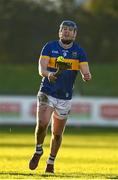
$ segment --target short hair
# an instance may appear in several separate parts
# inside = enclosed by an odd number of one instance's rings
[[[62,23],[60,24],[60,28],[61,30],[63,26],[67,26],[72,27],[75,29],[73,30],[77,30],[77,26],[75,22],[70,20],[66,20],[62,21]]]

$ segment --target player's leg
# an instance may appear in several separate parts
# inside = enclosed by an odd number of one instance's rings
[[[52,136],[50,144],[50,148],[51,150],[50,155],[47,161],[47,166],[45,172],[49,172],[53,173],[54,171],[54,161],[55,159],[61,144],[62,140],[63,133],[65,128],[66,123],[71,107],[71,100],[64,100],[58,99],[55,101],[59,103],[55,104],[55,110],[53,114],[52,125]]]
[[[56,156],[62,141],[62,137],[65,127],[65,126],[67,119],[61,119],[57,118],[54,114],[53,116],[52,123],[52,130],[51,128],[52,133],[51,142],[51,154],[54,156]]]
[[[35,133],[36,149],[34,154],[30,161],[29,166],[30,169],[32,170],[36,169],[36,168],[38,165],[39,160],[43,153],[43,149],[42,147],[44,140],[44,139],[46,135],[47,129],[51,116],[53,109],[53,108],[49,106],[45,107],[47,106],[43,107],[41,104],[39,108],[39,109],[37,113],[38,113],[37,122],[35,132]]]
[[[53,110],[53,108],[47,105],[43,106],[45,105],[40,105],[38,109],[37,107],[37,122],[35,130],[35,140],[36,146],[38,145],[42,145],[44,141],[45,136],[46,136],[48,125],[50,121]]]
[[[43,153],[43,149],[42,147],[44,140],[44,139],[46,135],[48,125],[50,121],[51,116],[53,111],[53,108],[48,105],[48,100],[46,95],[46,98],[44,94],[44,97],[38,97],[37,108],[37,122],[35,130],[35,137],[36,149],[34,154],[30,161],[29,166],[30,169],[32,170],[36,169],[36,168],[38,165],[39,160]]]
[[[57,118],[57,115],[56,117],[54,113],[52,120],[52,135],[50,144],[50,148],[51,150],[50,155],[47,161],[47,166],[45,171],[47,172],[54,173],[54,162],[59,149],[62,141],[63,131],[64,133],[65,126],[67,119],[61,119]]]

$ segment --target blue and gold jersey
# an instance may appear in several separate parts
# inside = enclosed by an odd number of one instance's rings
[[[53,42],[48,42],[43,48],[41,52],[40,58],[44,58],[43,59],[48,57],[50,60],[49,59],[48,69],[50,72],[54,72],[57,70],[56,63],[57,57],[62,56],[64,57],[64,61],[70,63],[71,65],[71,67],[69,69],[65,70],[63,70],[61,74],[58,77],[55,83],[50,83],[47,77],[42,78],[41,86],[40,87],[40,91],[59,99],[63,99],[68,100],[72,98],[72,95],[74,83],[81,63],[88,63],[87,60],[86,54],[82,48],[77,43],[73,43],[72,47],[67,49],[64,49],[64,48],[60,46],[59,41],[51,41]]]

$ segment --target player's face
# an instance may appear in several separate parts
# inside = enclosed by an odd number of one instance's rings
[[[76,30],[71,26],[63,26],[59,31],[59,37],[62,41],[63,42],[64,42],[67,43],[65,42],[69,43],[73,42],[75,40],[76,36]]]

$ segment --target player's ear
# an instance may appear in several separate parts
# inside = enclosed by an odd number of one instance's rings
[[[74,41],[75,40],[77,35],[77,31],[75,30],[73,37]]]
[[[61,36],[61,30],[59,28],[59,30],[58,34],[60,39]]]

